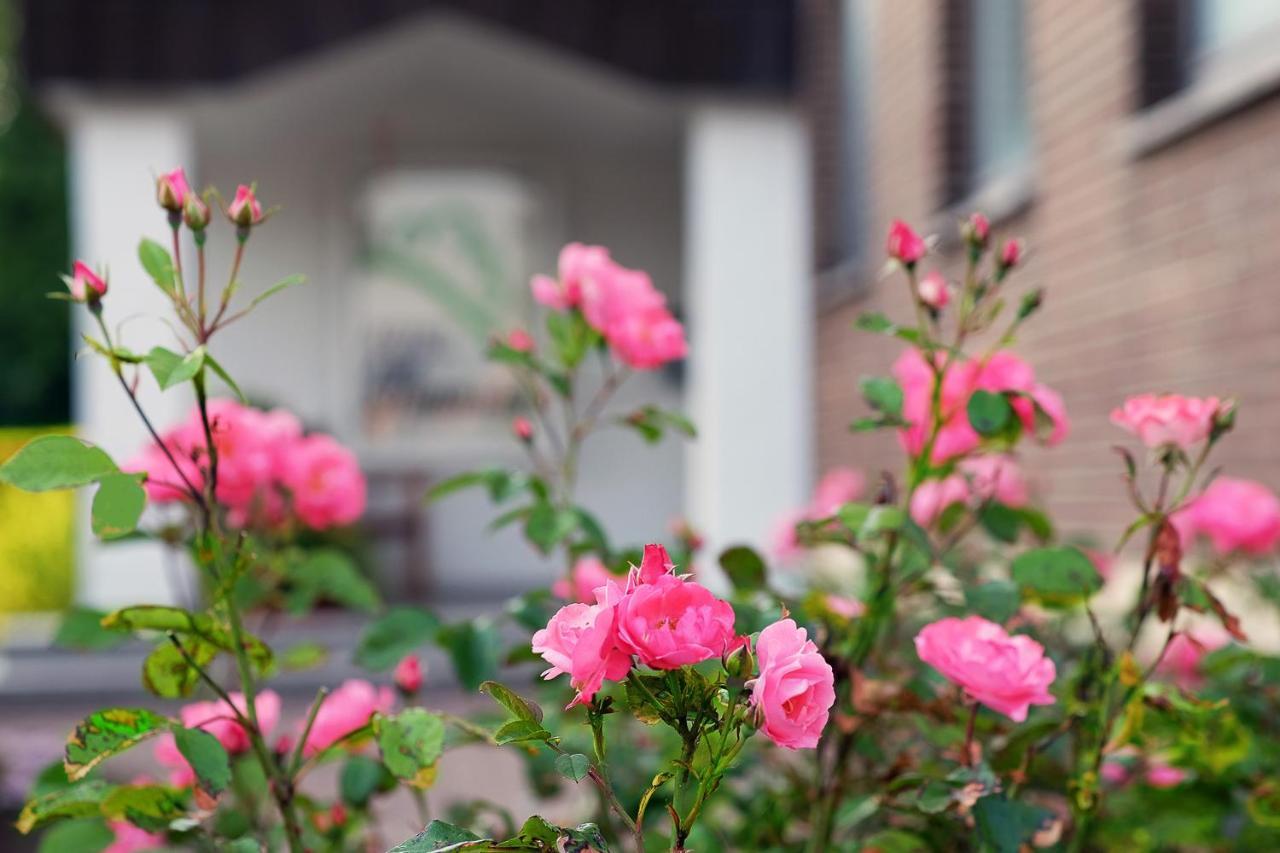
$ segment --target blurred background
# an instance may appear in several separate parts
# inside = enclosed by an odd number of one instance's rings
[[[851,433],[858,375],[885,372],[897,352],[850,327],[862,310],[909,311],[898,289],[880,280],[883,235],[894,216],[940,235],[938,265],[955,269],[957,220],[975,208],[1029,247],[1023,282],[1048,288],[1048,305],[1020,342],[1042,380],[1063,393],[1074,428],[1066,445],[1028,460],[1034,486],[1065,529],[1112,540],[1124,518],[1106,415],[1125,395],[1154,389],[1241,399],[1240,427],[1219,460],[1235,471],[1280,487],[1279,304],[1273,293],[1280,241],[1280,4],[1269,0],[918,0],[6,0],[0,17],[0,458],[40,431],[74,429],[125,458],[144,438],[98,359],[75,359],[78,318],[46,297],[73,256],[111,268],[110,312],[137,348],[167,339],[160,296],[142,277],[134,252],[139,236],[165,237],[150,181],[181,164],[199,187],[257,181],[260,198],[283,209],[250,244],[243,279],[258,288],[296,271],[310,278],[225,335],[218,355],[254,401],[285,406],[358,450],[373,484],[365,532],[377,554],[375,579],[389,598],[480,609],[551,578],[515,533],[490,535],[484,497],[462,497],[425,510],[419,498],[429,482],[481,463],[518,461],[506,431],[516,399],[506,377],[480,358],[486,334],[529,322],[528,276],[553,269],[558,248],[570,240],[608,245],[623,264],[648,270],[688,327],[691,355],[682,368],[644,375],[626,395],[689,411],[701,430],[696,443],[641,446],[624,434],[600,436],[584,463],[582,498],[624,542],[661,538],[673,516],[687,516],[715,547],[740,540],[766,546],[779,514],[804,502],[817,475],[837,463],[875,472],[898,464],[892,437]],[[158,546],[93,544],[70,495],[24,496],[0,486],[0,612],[29,614],[177,596]],[[0,653],[0,704],[35,720],[49,701],[129,689],[137,656],[105,661],[49,651],[47,621],[11,616]],[[179,420],[191,402],[157,394],[143,399],[161,424]],[[211,238],[214,258],[228,257],[225,228]],[[0,726],[0,739],[25,740],[31,729]],[[338,620],[322,627],[330,640],[349,629]]]

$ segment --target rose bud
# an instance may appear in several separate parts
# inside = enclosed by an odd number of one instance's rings
[[[184,169],[180,167],[160,176],[157,180],[157,201],[161,207],[173,213],[179,213],[183,210],[186,200],[191,193]]]
[[[528,332],[521,328],[515,328],[509,332],[506,340],[506,344],[509,348],[518,352],[527,353],[533,352],[535,348],[535,342],[532,336]]]
[[[206,202],[193,192],[188,194],[186,201],[183,207],[183,220],[190,229],[195,232],[201,232],[208,226],[210,219],[210,208]]]
[[[926,246],[924,240],[915,233],[906,223],[895,219],[891,225],[886,244],[886,252],[890,257],[899,261],[907,267],[912,267],[926,253]]]
[[[948,284],[944,276],[936,271],[931,271],[920,280],[917,286],[917,296],[921,302],[935,312],[940,311],[946,307],[950,298],[950,292]]]
[[[1012,268],[1018,264],[1020,260],[1022,252],[1022,246],[1020,241],[1016,239],[1009,239],[1004,245],[1000,254],[1000,266],[1006,269]]]
[[[63,276],[71,295],[73,301],[84,303],[89,302],[95,302],[107,293],[108,287],[107,281],[96,273],[82,261],[76,260],[73,265],[72,276]]]
[[[408,654],[399,661],[393,672],[393,679],[397,688],[404,696],[409,697],[416,695],[423,685],[424,677],[421,662],[415,654]]]
[[[238,187],[234,198],[226,211],[227,216],[233,223],[242,228],[248,228],[263,222],[263,214],[261,205],[255,195],[254,190],[251,186],[241,184]]]
[[[534,430],[533,426],[529,420],[522,416],[516,416],[512,422],[512,432],[518,439],[526,443],[532,441]]]
[[[985,248],[988,242],[990,229],[989,221],[986,216],[979,212],[973,212],[961,226],[961,234],[963,238],[970,246],[980,249]]]
[[[1234,428],[1237,414],[1237,405],[1235,399],[1228,399],[1221,402],[1214,413],[1209,436],[1211,442],[1215,442]]]

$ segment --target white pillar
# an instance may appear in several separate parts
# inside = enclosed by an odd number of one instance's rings
[[[705,528],[712,554],[728,544],[745,543],[767,548],[779,514],[805,503],[812,474],[812,311],[809,161],[807,133],[799,116],[786,105],[696,104],[689,116],[686,143],[686,247],[689,284],[691,407],[701,434],[689,447],[689,502],[691,519]]]
[[[118,339],[122,345],[143,353],[157,344],[175,348],[173,333],[156,319],[170,311],[167,301],[141,268],[136,249],[144,235],[169,246],[170,239],[164,213],[155,203],[154,176],[182,164],[192,174],[195,142],[188,122],[172,110],[79,99],[55,104],[67,131],[73,255],[94,267],[108,268],[110,290],[104,301],[104,318],[116,336],[116,326],[125,320]],[[82,604],[106,608],[134,602],[170,603],[176,600],[174,575],[160,546],[149,543],[102,544],[90,533],[88,509],[92,491],[84,490],[78,524],[77,597]],[[102,357],[81,352],[72,367],[73,413],[82,437],[103,447],[119,464],[125,461],[148,441],[146,431]],[[141,405],[160,430],[184,416],[193,400],[184,388],[161,393],[148,373],[139,384]],[[80,332],[98,333],[86,311],[76,311],[75,350],[83,350]]]

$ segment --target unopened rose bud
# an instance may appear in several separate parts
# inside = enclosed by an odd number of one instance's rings
[[[534,339],[528,332],[521,328],[516,328],[509,331],[506,341],[506,345],[513,350],[524,353],[530,353],[534,351],[536,345]]]
[[[886,251],[889,256],[910,268],[926,253],[926,245],[923,239],[918,235],[905,223],[900,220],[894,220],[889,231],[886,244]]]
[[[330,810],[330,817],[334,826],[342,827],[346,824],[348,817],[345,807],[341,802],[333,804]]]
[[[950,298],[950,291],[946,279],[938,271],[931,271],[918,282],[917,289],[917,295],[920,301],[935,312],[940,311],[946,307]]]
[[[1022,252],[1021,240],[1011,239],[1005,242],[1000,254],[1000,266],[1006,269],[1014,268],[1019,262]]]
[[[262,208],[251,186],[240,184],[237,189],[234,199],[228,207],[226,213],[231,222],[244,230],[262,222],[263,218]]]
[[[973,212],[961,226],[961,234],[966,243],[975,248],[980,249],[985,248],[989,240],[990,226],[989,221],[986,216],[979,212]]]
[[[1043,289],[1035,289],[1024,294],[1018,310],[1017,317],[1019,321],[1024,320],[1040,308],[1043,303],[1044,293]]]
[[[184,169],[180,167],[160,176],[157,180],[157,200],[160,206],[171,213],[181,213],[188,197],[191,193]]]
[[[78,260],[73,263],[72,275],[63,277],[73,300],[82,303],[95,303],[108,292],[108,284],[104,277],[99,276],[84,262]]]
[[[1209,437],[1210,442],[1215,442],[1222,436],[1229,432],[1234,428],[1238,409],[1236,401],[1231,398],[1220,403],[1214,414]]]
[[[410,697],[416,695],[423,685],[424,677],[422,665],[418,657],[413,654],[408,654],[399,661],[393,672],[393,679],[396,686],[403,696]]]
[[[532,423],[526,418],[522,416],[516,416],[512,422],[512,433],[520,440],[525,443],[532,441],[534,431]]]
[[[186,225],[194,232],[201,232],[208,226],[210,219],[210,209],[208,204],[194,192],[189,194],[183,207],[183,219]]]
[[[746,680],[752,678],[755,673],[755,662],[749,640],[745,635],[737,639],[734,647],[723,656],[722,663],[727,674],[732,678]]]

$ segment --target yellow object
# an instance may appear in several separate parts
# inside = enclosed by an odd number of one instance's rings
[[[61,610],[70,605],[73,590],[75,494],[72,489],[30,494],[0,482],[0,613]],[[73,428],[63,426],[36,428],[0,428],[0,461],[5,460],[29,441],[41,435],[71,433]]]

